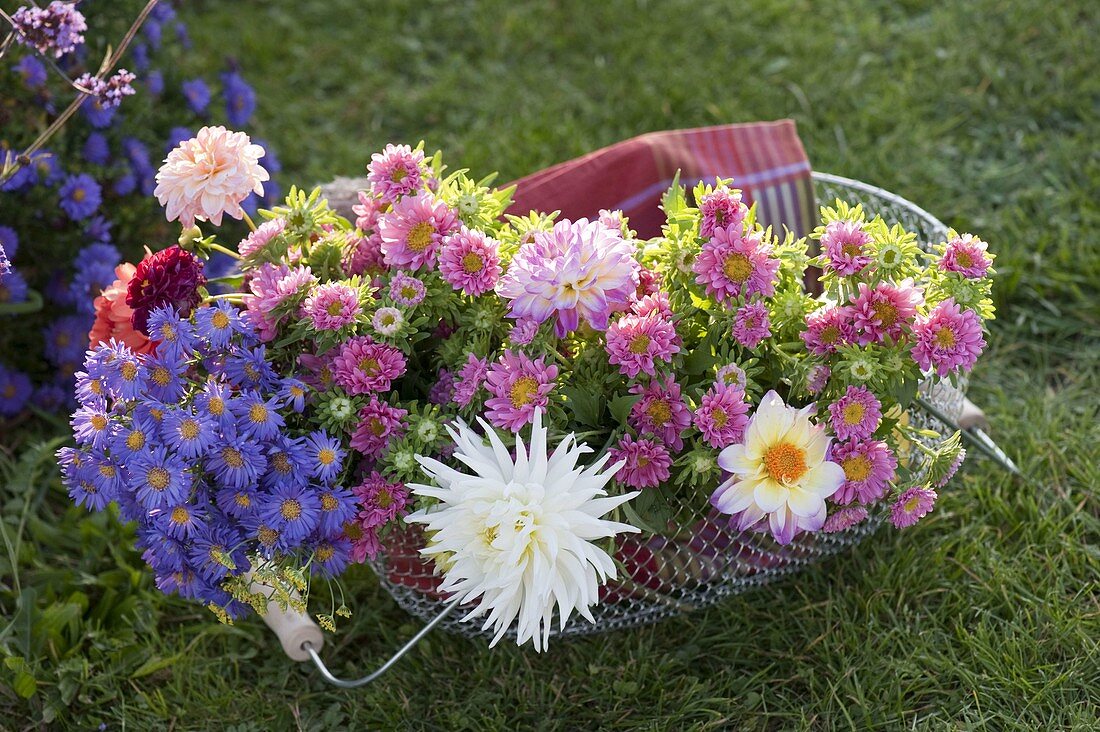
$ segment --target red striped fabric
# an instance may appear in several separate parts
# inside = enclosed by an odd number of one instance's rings
[[[799,237],[809,233],[814,205],[811,167],[792,120],[775,121],[648,133],[536,172],[516,181],[515,202],[508,212],[521,215],[533,210],[544,211],[561,210],[563,218],[595,217],[600,209],[622,209],[641,238],[657,236],[665,219],[657,206],[679,170],[681,182],[689,188],[701,180],[712,184],[716,177],[734,178],[734,185],[744,191],[746,203],[757,202],[760,221],[781,231],[784,225]]]

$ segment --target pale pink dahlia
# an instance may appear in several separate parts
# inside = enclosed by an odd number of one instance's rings
[[[250,294],[244,295],[243,300],[246,308],[245,315],[251,324],[258,329],[260,340],[269,341],[275,337],[277,326],[282,317],[273,313],[274,310],[317,283],[317,279],[312,274],[308,267],[289,267],[285,265],[264,264],[254,271],[249,281]]]
[[[750,349],[754,348],[763,340],[771,336],[769,313],[766,306],[762,300],[756,300],[739,308],[735,316],[732,333],[737,342],[744,347]]]
[[[741,296],[748,297],[758,294],[768,297],[774,295],[774,284],[780,264],[779,259],[772,257],[770,248],[762,243],[760,233],[743,234],[741,224],[715,229],[714,236],[702,248],[692,267],[696,275],[696,282],[706,288],[706,292],[720,301],[727,301]]]
[[[840,465],[844,472],[846,478],[832,498],[838,504],[848,504],[856,501],[866,504],[872,503],[882,497],[888,489],[890,481],[896,478],[897,459],[884,442],[876,440],[862,441],[853,440],[846,442],[834,443],[829,460]]]
[[[164,164],[157,173],[154,194],[166,210],[167,221],[179,220],[183,227],[193,226],[196,219],[209,221],[220,226],[223,213],[240,220],[245,215],[240,203],[251,193],[263,196],[263,182],[269,180],[269,173],[257,162],[266,154],[263,147],[252,144],[248,135],[218,127],[202,127],[194,138],[184,141],[170,152]]]
[[[379,225],[384,261],[391,268],[407,267],[414,270],[424,267],[433,268],[437,249],[443,237],[457,230],[459,221],[455,211],[427,192],[401,198],[389,212],[380,216]]]
[[[455,384],[454,401],[460,406],[464,407],[470,404],[483,384],[489,369],[489,365],[487,359],[481,359],[472,354],[468,354],[466,364],[459,370]]]
[[[404,418],[408,415],[407,410],[396,407],[378,399],[377,395],[371,395],[370,401],[359,411],[359,422],[350,440],[351,447],[367,457],[379,457],[384,453],[391,440],[400,438],[405,432]]]
[[[860,223],[848,221],[834,221],[827,226],[819,244],[826,255],[825,269],[842,276],[849,276],[859,273],[874,260],[867,248],[872,242],[872,237],[864,231]]]
[[[896,528],[905,528],[911,526],[932,511],[938,497],[937,492],[929,488],[919,487],[912,487],[902,493],[891,508],[891,520]]]
[[[839,346],[855,341],[854,314],[850,307],[826,307],[808,315],[806,319],[806,329],[800,335],[810,353],[821,356],[835,353]]]
[[[420,186],[422,177],[421,166],[424,162],[423,151],[413,149],[409,146],[388,144],[382,152],[372,154],[371,161],[368,165],[368,180],[371,184],[372,191],[386,201],[392,203],[401,197],[410,194]]]
[[[302,304],[300,313],[302,317],[308,317],[316,330],[330,331],[339,329],[354,322],[361,311],[358,296],[358,290],[338,282],[329,282],[313,288]]]
[[[425,298],[426,288],[422,281],[403,272],[399,271],[391,280],[389,291],[390,297],[397,303],[407,307],[413,307],[419,304]]]
[[[830,419],[834,433],[838,439],[865,439],[871,436],[878,427],[881,419],[881,404],[874,394],[862,386],[848,386],[845,395],[829,406]]]
[[[913,330],[916,342],[912,352],[913,357],[922,370],[935,369],[939,376],[943,377],[956,370],[970,371],[986,344],[982,334],[981,320],[973,310],[961,310],[954,300],[950,298],[937,305],[927,316],[918,318]]]
[[[701,238],[712,238],[716,230],[723,229],[732,226],[740,226],[749,210],[742,201],[742,193],[738,190],[732,190],[723,186],[702,197],[699,206],[701,217],[699,234]]]
[[[713,448],[720,449],[732,444],[741,442],[744,436],[744,431],[749,422],[748,412],[749,406],[745,399],[745,392],[739,387],[725,386],[719,383],[704,394],[695,413],[693,423],[703,436],[704,440]]]
[[[657,440],[646,438],[635,439],[628,434],[623,436],[617,445],[609,450],[610,462],[615,465],[621,461],[625,463],[616,475],[616,480],[631,488],[639,489],[658,486],[669,478],[672,459],[666,447]]]
[[[398,481],[387,481],[378,471],[373,471],[359,484],[351,489],[362,508],[356,517],[364,529],[379,527],[404,514],[408,501],[409,493],[404,484]]]
[[[393,380],[398,378],[405,372],[406,362],[404,355],[398,349],[388,345],[376,343],[369,336],[360,336],[345,342],[339,349],[332,363],[333,375],[336,383],[353,395],[388,391]]]
[[[543,356],[533,361],[525,355],[506,349],[498,361],[491,365],[486,376],[486,386],[492,397],[486,401],[487,412],[486,417],[494,426],[519,433],[523,426],[531,422],[537,408],[545,409],[548,402],[548,396],[554,386],[558,371],[555,365],[545,365]]]
[[[988,244],[980,239],[970,234],[964,234],[950,240],[947,244],[943,255],[939,263],[939,268],[944,271],[955,272],[972,279],[979,279],[986,276],[992,263],[987,253]]]
[[[654,379],[646,385],[636,384],[629,389],[631,394],[641,394],[641,399],[632,406],[628,420],[629,424],[641,434],[653,434],[663,443],[677,452],[683,448],[683,440],[681,434],[691,423],[691,413],[681,396],[681,388],[672,375],[668,375],[663,379]]]
[[[611,323],[606,332],[606,348],[611,364],[619,365],[620,372],[633,379],[641,372],[655,376],[657,362],[668,363],[674,354],[680,351],[680,340],[671,321],[657,313],[644,316],[626,315]]]
[[[358,191],[358,197],[359,203],[352,206],[352,211],[356,216],[355,227],[365,234],[373,232],[377,229],[378,219],[387,206],[386,202],[367,191]]]
[[[262,249],[285,230],[286,222],[284,218],[278,217],[262,224],[238,244],[238,251],[241,257],[248,257]]]
[[[916,315],[918,306],[923,302],[922,290],[914,286],[912,279],[907,279],[896,285],[881,282],[872,289],[866,283],[859,283],[857,296],[852,300],[851,309],[853,324],[858,331],[856,338],[860,345],[883,341],[888,337],[896,342],[904,338],[907,329]]]
[[[497,287],[498,294],[511,301],[510,317],[532,319],[540,323],[556,316],[555,332],[560,338],[577,328],[582,318],[594,329],[602,332],[608,328],[610,313],[627,308],[638,285],[638,265],[634,258],[634,245],[598,222],[581,219],[574,222],[564,220],[557,223],[550,232],[536,232],[532,240],[521,247]]]
[[[868,514],[867,509],[863,506],[857,504],[843,507],[829,514],[822,528],[823,533],[835,533],[846,530],[861,523],[867,518]]]
[[[471,296],[477,296],[494,289],[501,273],[500,261],[498,252],[499,244],[493,239],[476,230],[472,230],[462,227],[460,231],[443,238],[439,261],[439,270],[441,275],[453,288]]]

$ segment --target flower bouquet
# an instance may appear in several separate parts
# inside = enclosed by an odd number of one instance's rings
[[[77,445],[59,452],[71,498],[95,511],[115,502],[123,519],[138,522],[138,542],[161,590],[201,601],[225,622],[271,603],[312,613],[326,629],[348,613],[339,578],[349,564],[371,561],[390,590],[416,608],[456,603],[497,642],[508,633],[540,650],[574,615],[625,624],[627,607],[653,618],[721,596],[867,532],[885,517],[901,529],[925,517],[964,456],[958,439],[925,429],[917,390],[967,373],[984,347],[983,323],[994,315],[989,297],[992,256],[979,238],[952,233],[934,249],[922,250],[914,234],[839,200],[821,210],[821,225],[805,240],[761,226],[730,180],[670,189],[662,200],[667,223],[658,237],[640,241],[619,211],[571,221],[546,212],[506,215],[511,195],[408,146],[391,146],[372,156],[353,222],[336,214],[318,194],[295,190],[256,227],[239,205],[268,178],[247,135],[208,127],[170,153],[157,178],[156,196],[184,229],[179,243],[149,254],[96,300],[97,319],[72,421]],[[224,214],[247,220],[253,232],[232,247],[195,223],[219,225]],[[202,260],[216,251],[238,258],[237,273],[208,281]]]

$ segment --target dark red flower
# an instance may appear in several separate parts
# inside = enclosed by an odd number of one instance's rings
[[[203,271],[203,263],[191,253],[174,245],[161,251],[149,254],[139,263],[127,289],[126,304],[133,309],[132,323],[134,328],[145,334],[149,315],[153,309],[164,305],[172,305],[182,317],[187,317],[202,298],[198,291],[207,281]]]

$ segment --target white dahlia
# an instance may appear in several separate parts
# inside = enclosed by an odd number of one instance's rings
[[[593,450],[569,434],[549,456],[540,409],[534,415],[529,451],[517,436],[515,459],[490,425],[479,418],[489,444],[463,422],[446,428],[456,444],[454,456],[471,470],[462,473],[432,458],[417,456],[417,460],[436,485],[409,484],[413,494],[436,499],[440,503],[408,515],[407,521],[423,524],[431,539],[422,553],[433,558],[445,577],[440,589],[463,603],[477,602],[464,621],[487,614],[482,628],[495,627],[494,646],[517,618],[517,645],[532,640],[537,652],[547,647],[555,605],[562,628],[574,610],[593,623],[590,607],[598,601],[599,587],[617,575],[613,559],[593,541],[639,530],[630,525],[600,518],[635,496],[637,492],[611,497],[603,489],[623,463],[602,470],[610,457],[605,455],[587,467],[577,464],[579,457]]]
[[[746,430],[743,443],[728,446],[719,454],[718,465],[732,475],[719,486],[711,497],[711,504],[720,512],[735,516],[731,521],[741,530],[756,526],[766,520],[772,534],[779,543],[788,544],[799,530],[816,531],[822,527],[826,518],[826,498],[834,494],[846,478],[841,465],[825,460],[829,442],[823,426],[814,424],[809,417],[812,406],[800,410],[787,406],[775,391],[769,391],[763,398]]]

